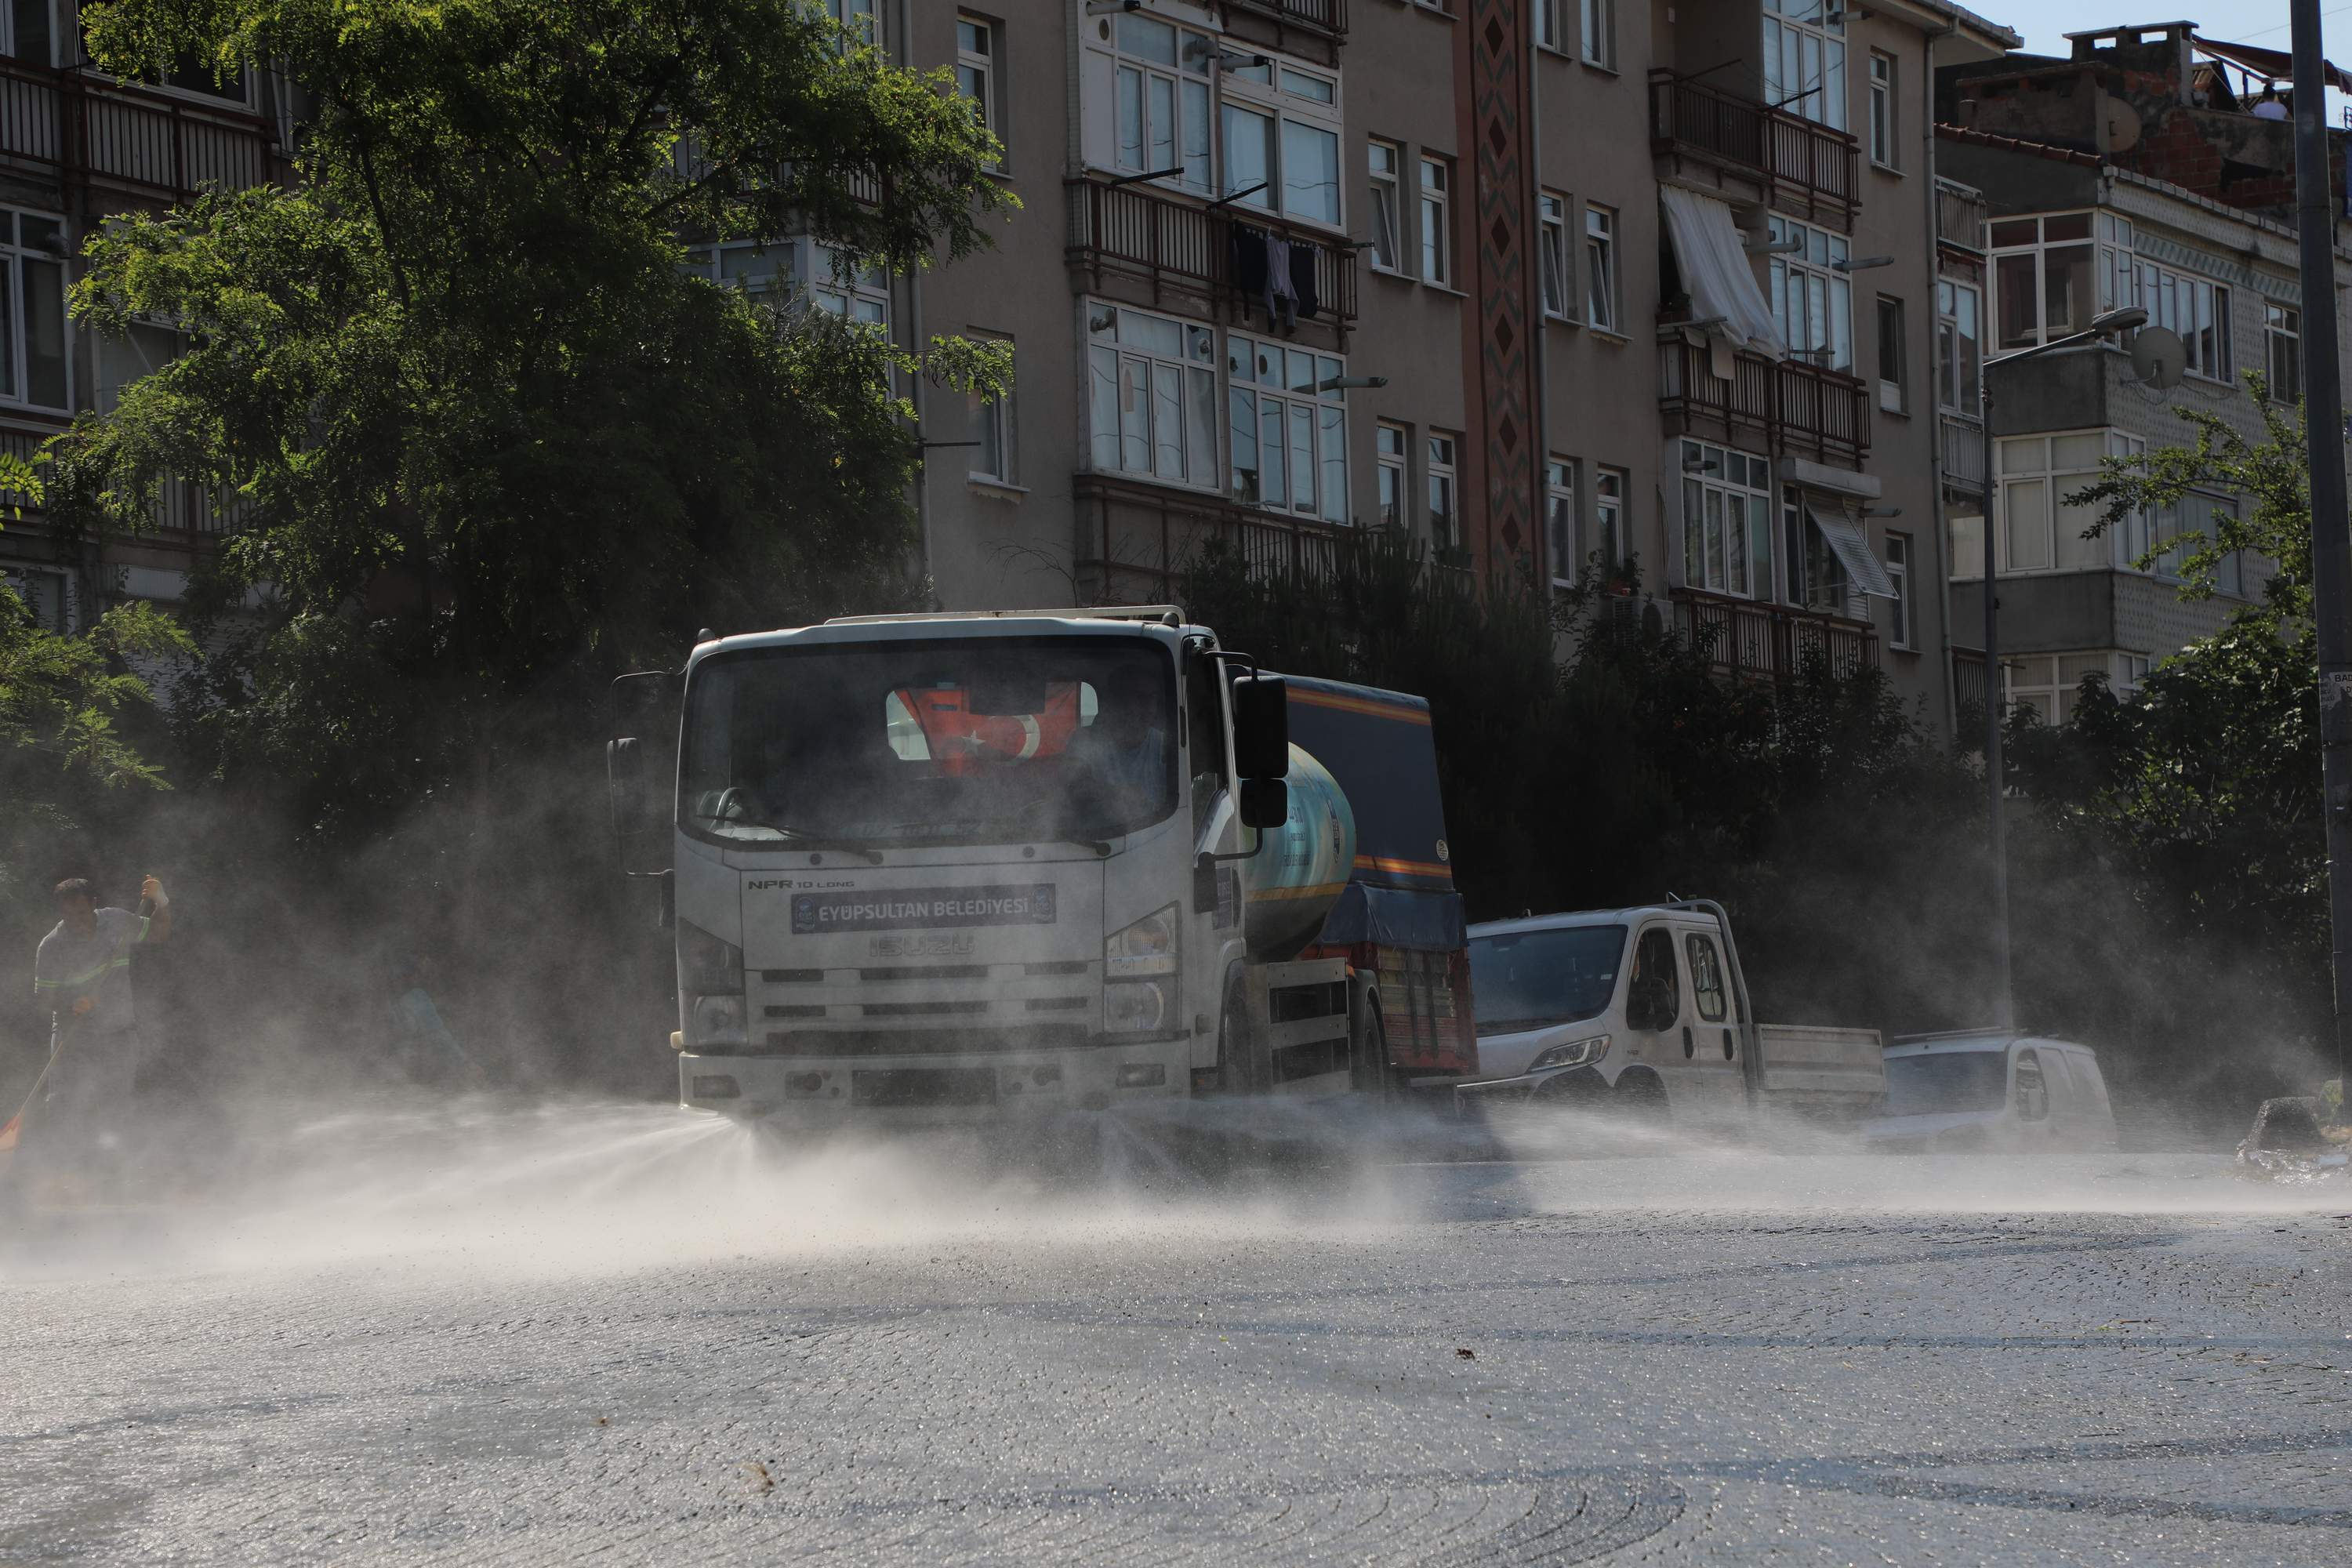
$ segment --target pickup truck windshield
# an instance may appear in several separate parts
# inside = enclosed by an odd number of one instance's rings
[[[1470,952],[1477,1032],[1480,1037],[1516,1032],[1594,1017],[1610,1006],[1626,943],[1627,926],[1614,924],[1525,931],[1473,937]]]
[[[2007,1093],[2007,1058],[2002,1050],[1970,1050],[1891,1057],[1885,1061],[1886,1082],[1885,1114],[1892,1116],[1961,1112],[2000,1109]]]
[[[909,641],[755,650],[712,657],[697,667],[688,696],[682,750],[680,826],[699,837],[742,843],[964,843],[1105,839],[1161,821],[1176,805],[1177,707],[1174,662],[1161,647],[1131,637],[1048,637]]]

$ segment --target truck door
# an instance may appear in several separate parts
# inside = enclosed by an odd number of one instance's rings
[[[1728,1105],[1745,1099],[1744,1064],[1739,1059],[1738,1026],[1717,936],[1710,931],[1685,928],[1682,934],[1683,954],[1689,982],[1687,1013],[1682,1024],[1679,1043],[1684,1059],[1709,1102]]]
[[[1637,1037],[1629,1042],[1628,1058],[1654,1066],[1669,1087],[1682,1081],[1684,1062],[1679,1043],[1683,1017],[1682,984],[1673,930],[1661,922],[1643,929],[1636,941],[1631,974],[1628,978],[1624,1015],[1628,1031]]]
[[[2041,1144],[2049,1142],[2052,1131],[2050,1091],[2039,1052],[2030,1047],[2016,1052],[2011,1089],[2011,1108],[2022,1138],[2029,1143]]]

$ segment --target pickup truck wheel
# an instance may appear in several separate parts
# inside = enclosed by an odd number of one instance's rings
[[[1617,1085],[1614,1092],[1620,1111],[1629,1118],[1645,1122],[1664,1122],[1669,1119],[1670,1110],[1665,1087],[1654,1075],[1639,1071],[1627,1074]]]

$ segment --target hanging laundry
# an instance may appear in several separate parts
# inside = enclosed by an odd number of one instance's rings
[[[1288,268],[1296,301],[1297,319],[1312,320],[1318,314],[1319,303],[1317,279],[1318,247],[1313,242],[1295,241],[1290,243]]]
[[[1268,288],[1268,255],[1267,236],[1260,229],[1238,222],[1228,224],[1228,247],[1229,276],[1232,286],[1244,302],[1244,313],[1247,301],[1265,297]],[[1267,310],[1271,321],[1271,304]]]
[[[1296,327],[1298,300],[1293,281],[1291,268],[1292,247],[1286,239],[1270,237],[1266,239],[1266,289],[1265,300],[1270,329],[1278,324],[1284,331]]]

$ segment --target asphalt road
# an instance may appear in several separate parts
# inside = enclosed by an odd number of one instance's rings
[[[38,1213],[0,1252],[0,1562],[1118,1563],[2317,1563],[2352,1562],[2352,1189],[2257,1187],[2193,1155],[1937,1164],[1666,1142],[1602,1158],[1385,1160],[1207,1182],[1128,1135],[1048,1169],[905,1146],[772,1156],[730,1130],[648,1107],[392,1111],[300,1120],[131,1206]]]

